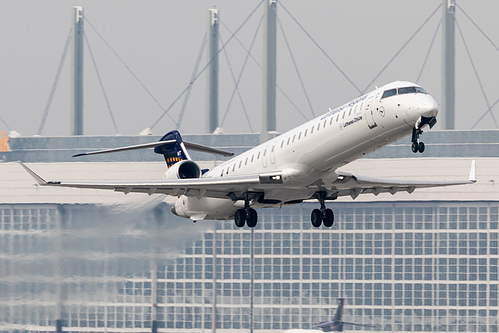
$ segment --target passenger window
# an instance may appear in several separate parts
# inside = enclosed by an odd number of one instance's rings
[[[287,141],[287,145],[289,145],[291,138],[290,136]]]
[[[305,138],[307,135],[308,129],[306,129],[304,135]]]
[[[354,113],[357,113],[358,105],[356,105],[354,109]]]
[[[317,132],[320,128],[320,122],[317,126]]]
[[[253,163],[254,159],[254,153],[251,158],[251,163]]]
[[[261,158],[260,157],[260,153],[262,152],[258,152],[257,159]]]
[[[327,120],[325,120],[323,126],[324,129],[326,126]]]
[[[352,112],[352,108],[350,108],[348,116],[351,116]]]
[[[397,94],[397,90],[395,89],[389,89],[391,90],[386,90],[383,94],[381,98],[381,99],[393,96]]]
[[[283,148],[284,143],[284,139],[281,143],[281,148]]]
[[[334,117],[331,117],[330,124],[331,126],[334,119]]]
[[[338,113],[336,120],[337,123],[339,120],[339,118],[340,114]]]
[[[224,169],[222,169],[221,173],[221,177],[223,177],[224,173]]]
[[[314,131],[314,127],[312,127],[311,129],[311,133],[312,135]]]
[[[247,165],[248,161],[248,156],[245,161],[245,165]]]
[[[296,135],[294,135],[292,141],[293,143],[295,141]]]
[[[242,159],[239,164],[239,168],[241,168],[242,164]]]
[[[345,117],[346,111],[344,111],[342,115],[342,119],[346,118]]]
[[[235,171],[236,165],[237,164],[234,164],[232,170],[233,171]]]
[[[301,137],[301,133],[300,131],[298,138],[299,141]]]

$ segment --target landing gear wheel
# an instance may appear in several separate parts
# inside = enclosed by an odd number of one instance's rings
[[[235,214],[235,219],[234,217],[235,223],[235,225],[240,228],[244,227],[246,219],[246,211],[243,209],[238,209]]]
[[[334,214],[332,210],[330,209],[325,209],[323,213],[322,221],[325,227],[332,227],[334,223]]]
[[[321,226],[323,217],[323,213],[318,209],[314,209],[311,214],[311,222],[314,227],[319,227]]]
[[[419,142],[418,149],[420,153],[423,153],[425,149],[425,144],[423,142]]]
[[[423,142],[419,142],[419,136],[424,132],[420,129],[413,128],[412,137],[411,139],[412,143],[411,148],[414,154],[415,153],[423,153],[425,149],[425,146]]]
[[[417,142],[413,142],[412,145],[412,151],[413,153],[417,153],[419,150],[419,144]]]
[[[249,214],[247,216],[246,225],[247,223],[248,227],[253,228],[257,225],[258,219],[257,213],[255,209],[250,208],[249,210]]]

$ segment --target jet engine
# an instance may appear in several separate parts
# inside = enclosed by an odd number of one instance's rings
[[[201,170],[198,164],[191,160],[183,160],[176,163],[169,168],[166,172],[163,177],[165,179],[180,179],[199,178],[201,175]]]

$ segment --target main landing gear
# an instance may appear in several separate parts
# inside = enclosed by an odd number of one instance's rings
[[[425,149],[425,145],[423,142],[419,142],[419,136],[424,132],[419,128],[414,127],[412,133],[412,140],[411,138],[412,144],[412,151],[415,153],[420,152],[418,153],[423,153]]]
[[[258,219],[257,213],[255,209],[251,208],[250,209],[248,194],[246,194],[245,203],[245,208],[243,209],[239,209],[236,211],[234,220],[237,227],[242,228],[246,224],[248,227],[253,228],[257,225]]]
[[[317,198],[320,204],[320,209],[314,209],[311,214],[311,222],[314,227],[320,227],[322,223],[327,227],[332,227],[334,223],[334,212],[330,209],[325,207],[325,202],[326,192],[317,192],[314,196]]]

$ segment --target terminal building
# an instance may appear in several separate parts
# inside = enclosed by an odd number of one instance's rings
[[[200,221],[196,223],[171,215],[166,197],[158,195],[112,193],[105,191],[38,187],[30,176],[14,161],[21,160],[47,179],[68,180],[96,180],[159,179],[165,170],[165,162],[151,150],[93,156],[73,161],[70,156],[78,152],[156,141],[158,137],[22,137],[9,139],[10,152],[0,153],[0,284],[0,332],[29,331],[106,332],[250,332],[281,332],[295,328],[311,329],[314,324],[333,318],[338,298],[345,298],[344,321],[370,325],[375,328],[345,326],[345,330],[371,330],[385,332],[497,332],[499,328],[498,279],[499,191],[499,131],[428,131],[423,138],[427,146],[424,154],[412,154],[408,138],[343,167],[345,171],[384,177],[457,180],[467,179],[472,159],[476,161],[477,184],[420,190],[411,193],[361,195],[355,200],[344,198],[326,204],[336,212],[333,228],[313,228],[310,222],[310,212],[319,205],[313,201],[275,209],[259,209],[259,224],[253,229],[236,227],[233,221]],[[222,135],[185,135],[185,139],[239,153],[258,144],[258,134]],[[218,163],[201,154],[192,154],[206,168]]]

